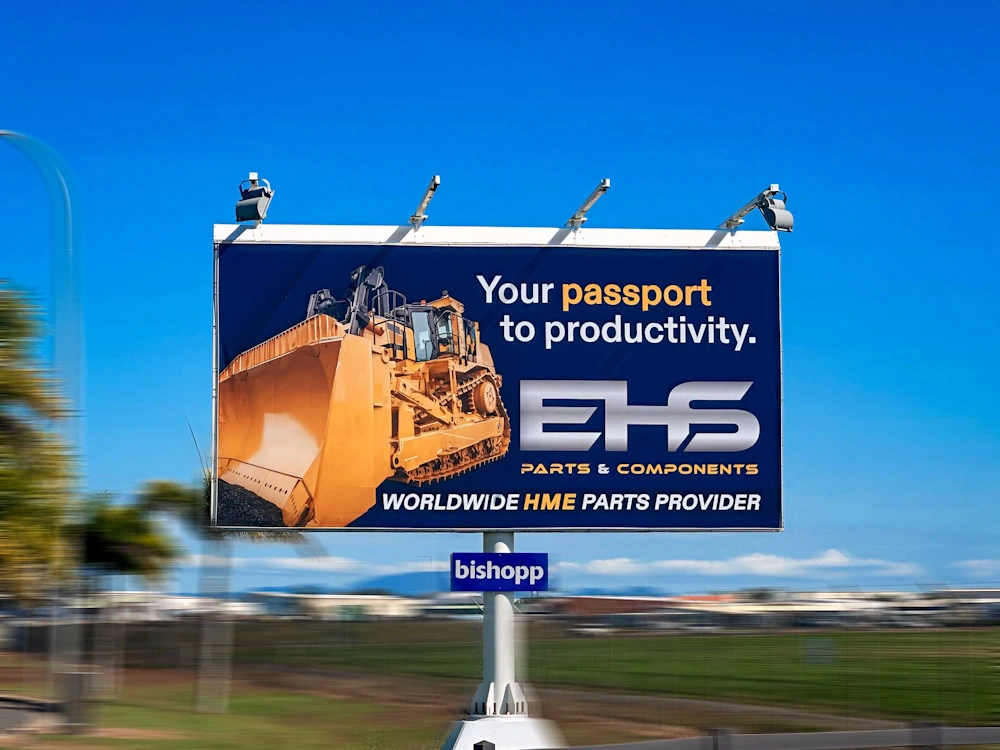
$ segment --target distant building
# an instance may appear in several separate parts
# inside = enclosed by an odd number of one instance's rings
[[[479,618],[482,614],[483,601],[481,594],[465,592],[441,592],[433,595],[423,600],[420,605],[421,614],[426,617],[435,618],[462,619]]]
[[[299,616],[318,619],[343,621],[385,619],[402,619],[415,617],[420,614],[420,600],[390,595],[364,594],[316,594],[273,592],[257,592],[250,595],[252,600],[261,605],[268,615],[282,617]]]

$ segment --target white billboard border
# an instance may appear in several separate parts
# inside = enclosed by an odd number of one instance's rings
[[[482,533],[680,533],[779,532],[784,531],[784,382],[780,243],[777,231],[728,230],[678,230],[591,228],[481,227],[389,225],[276,225],[218,224],[213,227],[212,453],[210,493],[210,525],[216,532],[273,532]],[[707,528],[647,527],[477,528],[289,527],[219,526],[217,522],[218,481],[219,274],[219,247],[224,244],[265,245],[367,245],[485,247],[583,247],[630,250],[761,250],[777,252],[779,347],[779,473],[780,515],[778,527],[717,527]]]

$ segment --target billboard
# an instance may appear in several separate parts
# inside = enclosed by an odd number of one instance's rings
[[[567,230],[434,227],[262,227],[216,226],[216,413],[213,521],[222,527],[384,530],[776,530],[782,527],[779,254],[775,233],[629,230]]]

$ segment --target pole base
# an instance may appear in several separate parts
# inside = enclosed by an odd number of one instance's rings
[[[474,750],[476,744],[485,740],[494,743],[496,750],[545,750],[565,747],[562,736],[553,722],[537,718],[522,716],[491,716],[472,718],[455,723],[441,750]]]

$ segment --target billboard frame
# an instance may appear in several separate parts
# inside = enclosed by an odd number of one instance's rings
[[[216,224],[213,228],[212,424],[210,526],[220,531],[319,532],[435,533],[655,533],[780,532],[784,530],[784,432],[783,331],[781,305],[781,249],[777,231],[724,229],[707,230],[520,227],[377,225]],[[297,527],[217,526],[218,480],[219,291],[219,247],[229,245],[339,245],[465,247],[555,247],[633,250],[657,250],[772,251],[777,253],[779,364],[779,490],[781,503],[779,527],[645,528],[614,527],[512,528],[405,528]]]

